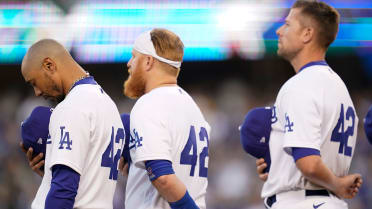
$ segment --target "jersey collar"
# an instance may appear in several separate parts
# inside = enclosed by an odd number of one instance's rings
[[[89,76],[85,78],[78,81],[79,82],[74,83],[74,85],[72,86],[70,91],[75,87],[78,85],[85,84],[97,85],[97,83],[94,79],[93,76]]]
[[[301,68],[300,69],[298,73],[299,73],[306,68],[313,66],[318,65],[328,66],[327,62],[323,60],[321,61],[314,61],[309,63],[305,65]]]

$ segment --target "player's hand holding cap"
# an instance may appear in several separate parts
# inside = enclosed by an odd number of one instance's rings
[[[369,109],[369,110],[364,120],[364,127],[367,138],[370,144],[372,144],[372,105]]]
[[[32,112],[28,118],[22,123],[21,128],[21,135],[24,148],[28,150],[31,146],[33,150],[33,156],[43,153],[45,157],[46,147],[46,143],[49,133],[49,127],[50,117],[52,113],[52,108],[48,107],[38,106]]]
[[[270,159],[269,144],[268,144],[270,136],[272,120],[272,108],[268,107],[261,107],[259,108],[255,108],[249,111],[245,117],[244,121],[240,128],[240,139],[244,150],[249,154],[257,158],[264,158],[265,162],[269,165],[271,161]]]

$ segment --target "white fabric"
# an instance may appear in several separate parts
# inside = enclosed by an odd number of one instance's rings
[[[184,184],[197,205],[202,209],[206,208],[205,198],[208,181],[206,177],[200,177],[199,173],[200,169],[201,155],[203,149],[207,149],[209,142],[205,139],[200,139],[201,130],[206,130],[208,137],[210,132],[210,126],[205,120],[200,110],[193,100],[184,90],[177,86],[157,88],[146,94],[139,99],[131,111],[130,124],[131,131],[130,152],[133,162],[130,167],[126,190],[125,208],[134,209],[169,209],[170,207],[167,201],[161,197],[157,190],[151,183],[145,168],[144,161],[151,160],[163,159],[171,161],[175,174]],[[187,154],[193,154],[197,155],[197,161],[193,176],[190,175],[192,165],[186,164],[181,164],[181,155],[190,136],[190,132],[195,133],[196,149],[196,154],[191,151]],[[204,166],[208,168],[208,157],[206,157]],[[191,130],[193,125],[195,132]]]
[[[319,209],[347,209],[347,203],[344,201],[331,194],[328,196],[305,196],[305,190],[299,190],[297,191],[290,191],[277,194],[276,197],[277,202],[272,205],[271,209],[313,209],[319,207]]]
[[[321,159],[330,170],[337,176],[342,176],[347,175],[355,148],[357,130],[358,118],[355,113],[354,130],[353,135],[348,137],[347,147],[352,147],[351,157],[339,153],[340,142],[331,141],[332,133],[336,126],[340,117],[341,107],[342,103],[344,107],[344,131],[352,126],[352,119],[345,116],[348,107],[355,112],[355,108],[345,85],[338,75],[328,66],[315,65],[307,68],[300,72],[285,83],[282,87],[277,97],[275,104],[276,116],[278,120],[272,126],[272,130],[269,143],[271,158],[271,165],[268,179],[265,183],[262,190],[262,197],[268,197],[281,192],[303,189],[324,189],[306,180],[298,169],[291,154],[291,147],[299,147],[316,149],[320,151]],[[290,132],[287,126],[288,122],[293,123]]]
[[[44,209],[45,200],[50,188],[52,175],[51,169],[53,165],[62,164],[67,166],[73,169],[80,174],[80,181],[74,205],[74,208],[97,208],[112,209],[114,193],[117,181],[109,178],[111,167],[102,167],[101,164],[103,154],[111,142],[112,133],[114,128],[114,136],[117,136],[116,131],[123,128],[119,113],[116,106],[109,96],[101,90],[100,85],[83,84],[74,87],[62,102],[57,105],[52,114],[50,121],[49,128],[51,139],[47,139],[52,143],[47,143],[45,163],[45,173],[38,191],[32,205],[32,209]],[[124,141],[124,137],[121,137],[114,143],[112,159],[118,152],[120,156]],[[67,144],[63,144],[61,149],[61,135],[65,136],[68,131],[71,150],[67,149]],[[60,127],[65,127],[62,132]]]
[[[153,43],[151,39],[151,31],[146,31],[139,35],[135,41],[133,49],[143,54],[149,55],[161,61],[177,68],[180,68],[181,66],[181,62],[179,61],[174,61],[158,56],[154,47]]]

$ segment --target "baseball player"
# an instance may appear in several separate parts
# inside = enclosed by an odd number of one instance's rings
[[[50,117],[49,130],[50,138],[46,141],[45,160],[45,167],[42,181],[31,208],[35,209],[68,208],[113,208],[112,202],[116,185],[118,172],[117,166],[124,143],[124,129],[116,105],[91,76],[84,71],[73,59],[67,50],[60,44],[54,40],[44,39],[33,44],[24,58],[22,64],[22,74],[26,82],[32,85],[36,96],[41,96],[55,100],[60,101],[53,111]]]
[[[34,167],[35,172],[42,176],[43,176],[44,168],[43,164],[45,159],[46,147],[46,143],[49,138],[50,140],[49,130],[49,126],[50,118],[53,108],[47,107],[39,106],[34,109],[30,115],[26,120],[22,122],[21,127],[21,136],[22,138],[21,147],[28,156],[29,161],[36,161],[35,165],[30,167]],[[130,128],[130,115],[126,113],[121,114],[121,119],[124,127],[125,137],[125,143],[122,154],[123,158],[126,159],[125,163],[130,163],[131,159],[129,153],[129,142],[130,136],[129,132]]]
[[[364,127],[367,138],[370,144],[372,144],[372,105],[369,109],[367,114],[364,120]]]
[[[210,127],[204,118],[199,108],[187,92],[177,85],[177,80],[183,56],[183,43],[177,35],[167,29],[154,29],[143,33],[136,39],[132,52],[132,59],[127,63],[129,76],[124,85],[124,94],[131,98],[139,98],[131,111],[130,124],[130,131],[131,137],[129,146],[132,162],[129,166],[129,172],[126,190],[125,208],[134,209],[164,209],[168,208],[177,209],[182,208],[186,209],[201,208],[206,208],[205,198],[206,194],[208,170],[208,151]]]
[[[348,207],[343,198],[353,198],[357,193],[362,183],[361,175],[357,174],[348,175],[350,165],[355,149],[358,119],[355,109],[346,87],[342,80],[328,65],[325,61],[325,56],[327,49],[337,36],[339,21],[339,14],[334,8],[322,2],[300,0],[295,2],[288,15],[283,26],[276,31],[279,37],[278,48],[278,55],[289,61],[297,74],[287,81],[279,91],[275,104],[275,116],[277,120],[272,126],[269,144],[271,163],[268,175],[259,177],[263,179],[267,178],[262,190],[262,194],[267,208],[284,209],[300,208],[307,209],[340,209]],[[261,176],[263,168],[268,165],[262,164],[262,160],[257,164]]]

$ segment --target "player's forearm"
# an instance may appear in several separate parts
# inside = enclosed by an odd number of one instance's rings
[[[337,187],[338,177],[334,175],[330,169],[323,163],[320,157],[320,156],[311,155],[297,160],[296,163],[297,166],[302,173],[306,179],[331,191],[336,191]]]
[[[171,175],[167,175],[161,176],[152,182],[153,186],[156,188],[163,198],[164,198],[169,202],[175,202],[179,200],[184,196],[186,192],[186,188],[184,184],[179,180],[175,174],[169,174]]]
[[[174,209],[199,209],[195,202],[190,195],[182,181],[178,179],[173,170],[171,162],[167,160],[155,160],[151,161],[144,162],[149,175],[150,180],[155,188],[156,188],[162,197],[168,201],[171,208]]]
[[[72,169],[64,165],[54,165],[52,168],[52,175],[51,186],[45,201],[45,209],[53,209],[57,208],[62,209],[72,209],[74,205],[75,199],[77,192],[80,179],[80,175]]]

